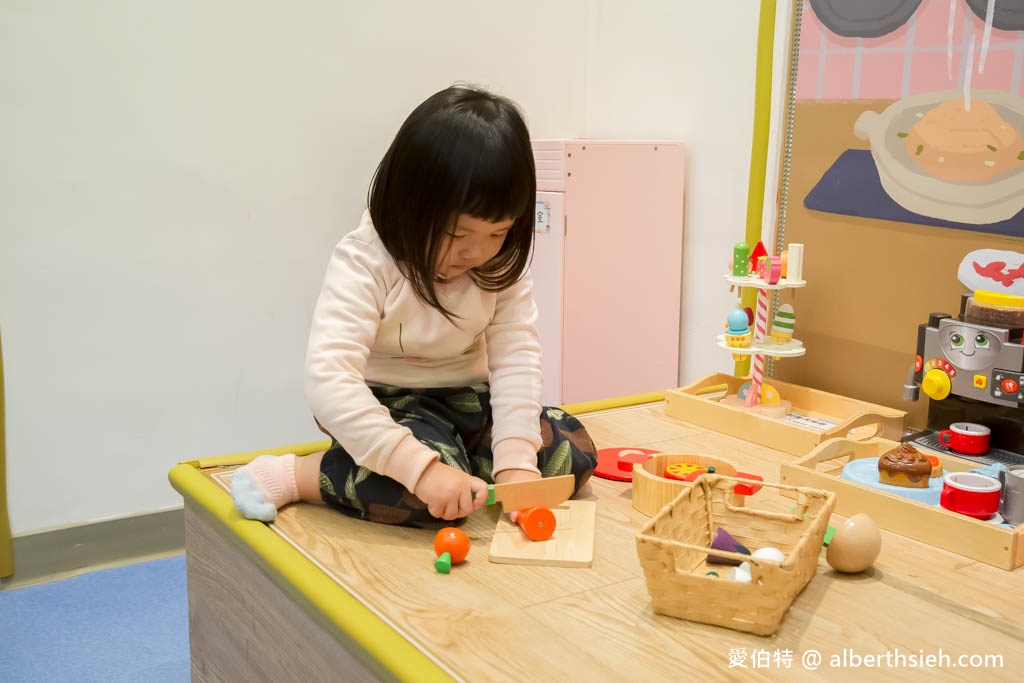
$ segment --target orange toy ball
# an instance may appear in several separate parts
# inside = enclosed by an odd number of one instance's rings
[[[469,552],[471,544],[470,539],[466,533],[459,529],[454,527],[446,527],[439,530],[435,536],[434,543],[435,554],[438,556],[446,552],[450,555],[452,564],[458,564],[464,561]]]

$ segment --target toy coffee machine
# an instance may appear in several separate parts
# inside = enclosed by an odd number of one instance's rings
[[[915,364],[904,390],[904,399],[914,401],[922,391],[929,399],[926,430],[908,438],[933,450],[951,449],[989,463],[1000,462],[1010,465],[1024,464],[1024,304],[1024,295],[992,289],[1008,289],[1024,279],[1024,255],[981,250],[969,254],[960,267],[960,280],[975,291],[962,295],[959,314],[955,317],[944,313],[932,313],[927,323],[919,326]],[[961,439],[984,436],[984,445],[967,450],[949,442],[950,436]],[[1005,266],[1011,256],[1020,265],[1016,268]]]

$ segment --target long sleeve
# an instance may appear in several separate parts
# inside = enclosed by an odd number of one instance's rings
[[[382,320],[386,297],[385,272],[379,254],[359,240],[345,239],[339,244],[332,255],[324,282],[314,313],[306,359],[306,395],[313,412],[319,422],[360,465],[394,478],[412,490],[425,468],[438,456],[411,437],[411,431],[395,422],[369,389],[365,376],[367,363]]]
[[[532,279],[528,272],[518,283],[497,294],[494,316],[486,329],[486,341],[494,425],[492,432],[495,472],[510,469],[536,470],[536,454],[542,443],[539,424],[542,388],[541,349],[536,326],[537,310],[532,293]]]

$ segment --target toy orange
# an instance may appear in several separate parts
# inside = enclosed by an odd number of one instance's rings
[[[674,463],[665,467],[664,478],[682,481],[691,481],[705,472],[708,468],[703,465],[692,463]]]
[[[449,573],[451,565],[463,562],[469,553],[471,543],[467,534],[458,528],[452,527],[445,527],[438,531],[434,540],[434,548],[437,559],[434,564],[437,571],[443,573]]]

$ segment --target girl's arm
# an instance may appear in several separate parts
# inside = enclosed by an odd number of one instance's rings
[[[382,275],[385,271],[385,259],[374,246],[349,236],[338,244],[330,260],[320,295],[315,308],[306,357],[306,395],[316,419],[361,466],[396,479],[412,492],[424,471],[439,455],[415,439],[408,428],[398,425],[371,392],[365,381],[365,368],[380,324],[386,290]]]
[[[496,480],[509,480],[524,476],[510,471],[516,470],[538,476],[537,453],[542,444],[539,423],[542,381],[540,340],[536,329],[537,309],[532,294],[532,279],[528,271],[515,285],[497,294],[495,314],[486,330],[486,339],[491,391],[491,404],[493,415],[492,446],[494,454],[494,476]],[[504,471],[509,471],[507,475],[499,476]]]

